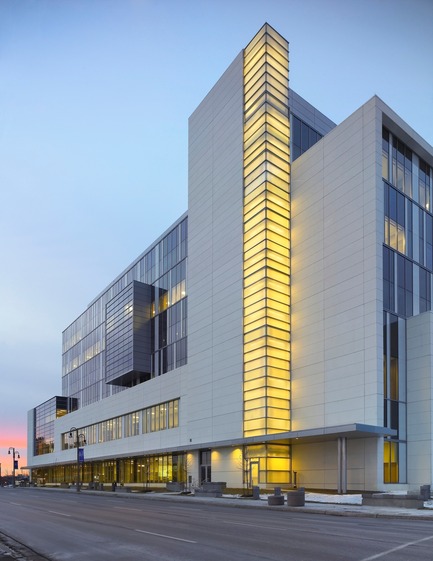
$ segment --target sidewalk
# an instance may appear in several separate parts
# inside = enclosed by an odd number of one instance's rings
[[[429,508],[415,509],[388,507],[362,506],[362,504],[339,502],[322,502],[326,500],[332,501],[338,496],[332,495],[319,495],[306,493],[306,501],[304,507],[278,506],[268,506],[267,495],[262,495],[259,501],[248,498],[232,498],[226,495],[220,498],[195,497],[191,495],[183,495],[176,493],[119,493],[115,492],[110,494],[134,499],[178,501],[194,503],[211,504],[236,508],[261,508],[271,510],[279,510],[303,513],[339,516],[397,518],[409,518],[433,520],[433,501]],[[347,495],[339,498],[341,500],[353,501],[358,499],[358,495]]]
[[[82,494],[103,494],[107,496],[117,496],[137,500],[157,500],[226,506],[237,508],[257,508],[323,515],[383,518],[423,519],[433,521],[433,500],[426,501],[424,509],[416,509],[392,507],[382,507],[361,505],[362,499],[361,495],[331,495],[306,492],[306,501],[304,507],[280,506],[268,506],[267,495],[261,495],[259,500],[254,500],[250,498],[235,497],[228,495],[224,495],[220,498],[197,497],[174,492],[151,492],[147,493],[133,492],[127,493],[121,492],[82,490]],[[67,492],[77,492],[71,489],[52,489],[44,488],[44,490],[55,490]]]

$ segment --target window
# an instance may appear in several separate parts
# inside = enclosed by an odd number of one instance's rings
[[[431,276],[428,271],[422,268],[419,268],[419,285],[420,301],[419,303],[420,313],[431,310]]]
[[[430,201],[431,193],[430,168],[424,161],[420,159],[419,166],[419,178],[418,182],[419,190],[419,201],[421,206],[427,210],[431,212],[431,199]]]
[[[425,246],[426,251],[425,256],[425,263],[427,268],[431,271],[433,270],[433,218],[429,213],[425,213]]]
[[[384,246],[383,251],[383,280],[384,300],[383,304],[384,308],[391,311],[395,311],[394,284],[394,252]]]
[[[387,439],[384,443],[384,483],[399,483],[398,454],[398,443]]]
[[[200,484],[211,481],[211,450],[200,450]]]
[[[125,418],[125,437],[135,436],[139,434],[139,423],[140,417],[139,412],[135,412],[124,416],[126,417]]]
[[[397,259],[397,313],[402,316],[409,317],[413,315],[413,267],[412,262],[406,259],[402,256],[398,254]]]
[[[400,190],[412,198],[412,152],[406,147],[404,143],[399,140],[395,137],[393,137],[392,160],[392,183]]]
[[[293,114],[292,113],[291,135],[291,155],[292,161],[296,160],[297,158],[322,138],[322,135],[308,125]]]
[[[383,128],[382,135],[382,177],[387,180],[389,180],[389,133],[387,129]]]
[[[168,429],[179,427],[179,400],[177,399],[171,401],[152,406],[147,408],[142,411],[142,432],[145,433],[155,432]]]

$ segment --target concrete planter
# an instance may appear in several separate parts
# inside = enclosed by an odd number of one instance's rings
[[[287,492],[287,506],[305,506],[305,490],[304,488],[301,488],[297,489],[291,490]]]
[[[203,496],[216,498],[222,496],[223,491],[226,487],[226,482],[204,482],[202,486],[194,489],[194,494],[198,497]]]
[[[272,495],[268,496],[268,505],[271,506],[279,506],[284,505],[284,496],[282,495]]]
[[[184,483],[176,482],[169,482],[171,483],[167,483],[166,487],[167,491],[174,492],[183,492],[185,489],[185,485]]]

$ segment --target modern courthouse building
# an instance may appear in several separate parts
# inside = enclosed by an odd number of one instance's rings
[[[33,480],[60,483],[78,480],[156,487],[172,482],[199,484],[204,481],[224,481],[231,489],[253,484],[263,488],[295,484],[317,489],[360,490],[407,490],[433,482],[433,332],[432,293],[433,259],[433,148],[375,95],[338,126],[289,88],[288,42],[266,23],[248,45],[241,51],[189,119],[189,209],[102,292],[63,333],[62,396],[56,396],[28,412],[28,460]]]

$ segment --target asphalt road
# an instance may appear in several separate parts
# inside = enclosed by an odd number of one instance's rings
[[[433,523],[423,520],[398,520],[317,515],[278,510],[238,508],[189,502],[140,499],[104,494],[98,495],[64,492],[49,492],[35,489],[0,489],[0,532],[28,546],[47,559],[81,561],[141,561],[340,561],[433,561]]]

